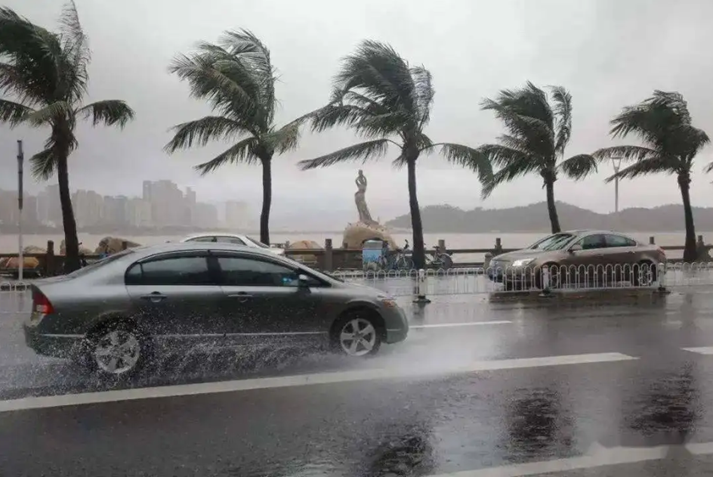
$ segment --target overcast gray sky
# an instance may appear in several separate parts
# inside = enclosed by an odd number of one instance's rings
[[[71,187],[93,188],[107,194],[139,195],[141,180],[166,178],[197,188],[199,200],[247,199],[257,212],[262,197],[259,166],[229,166],[209,177],[201,178],[190,167],[222,150],[225,145],[215,145],[170,157],[162,152],[171,125],[200,117],[209,111],[205,105],[188,97],[188,86],[166,72],[168,63],[177,52],[188,52],[197,40],[213,41],[226,29],[249,28],[271,48],[273,61],[279,72],[280,123],[323,105],[329,97],[331,80],[342,58],[364,38],[391,43],[409,62],[425,65],[432,73],[437,92],[428,133],[435,141],[461,142],[473,146],[492,141],[502,130],[490,112],[479,111],[481,98],[495,96],[500,89],[518,87],[528,80],[540,85],[565,85],[574,97],[574,131],[567,155],[589,152],[610,144],[608,121],[625,105],[636,103],[657,89],[681,91],[687,99],[696,124],[713,135],[713,92],[710,87],[713,70],[708,50],[713,41],[713,2],[709,0],[658,1],[650,0],[365,0],[353,4],[334,0],[212,0],[206,3],[186,0],[77,0],[79,14],[93,51],[90,88],[91,99],[123,98],[136,110],[137,118],[124,131],[83,125],[79,131],[80,147],[71,158]],[[273,211],[282,216],[299,207],[306,213],[327,209],[352,210],[357,164],[301,173],[294,164],[357,141],[348,131],[337,131],[319,135],[306,134],[299,150],[275,159]],[[524,178],[498,188],[488,200],[481,201],[477,177],[434,156],[418,159],[418,191],[421,205],[448,203],[465,208],[500,208],[545,200],[544,192],[537,177]],[[406,172],[391,169],[390,160],[363,166],[369,181],[368,198],[373,215],[385,218],[407,211]],[[605,166],[599,175],[578,183],[560,178],[555,189],[556,199],[603,212],[613,209],[613,186],[602,181],[612,170]],[[621,207],[650,206],[681,201],[674,178],[655,176],[622,184]],[[46,132],[0,127],[0,149],[8,159],[0,161],[0,188],[14,188],[14,139],[24,138],[28,155],[40,149]],[[62,0],[3,0],[3,4],[47,27],[55,28]],[[713,174],[704,177],[701,170],[713,157],[709,149],[700,155],[692,187],[693,205],[713,206]]]

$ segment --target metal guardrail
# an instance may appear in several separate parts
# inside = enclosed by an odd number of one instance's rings
[[[486,295],[496,293],[520,292],[528,290],[555,291],[577,290],[582,291],[629,289],[685,289],[699,287],[710,287],[713,291],[713,262],[675,263],[652,265],[645,264],[560,266],[537,268],[520,267],[472,268],[459,268],[444,270],[363,271],[339,271],[331,273],[340,279],[373,287],[395,296],[426,297],[444,295]],[[0,282],[0,313],[30,313],[31,299],[28,286],[31,282],[9,282]]]

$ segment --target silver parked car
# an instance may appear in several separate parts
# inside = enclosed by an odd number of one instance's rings
[[[238,245],[244,245],[249,247],[262,248],[278,255],[285,255],[285,250],[276,246],[271,246],[264,244],[258,240],[245,235],[225,233],[202,233],[204,234],[193,235],[182,239],[181,242],[209,242],[230,243]]]
[[[24,328],[27,344],[40,355],[73,358],[106,375],[131,375],[150,360],[158,342],[171,342],[187,349],[199,344],[219,346],[327,344],[339,352],[354,357],[374,355],[382,343],[396,343],[405,339],[409,328],[405,314],[392,298],[378,290],[346,282],[260,248],[238,246],[224,243],[187,242],[128,249],[67,275],[40,280],[32,283],[33,311]]]

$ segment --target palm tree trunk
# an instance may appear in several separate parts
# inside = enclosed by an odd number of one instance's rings
[[[554,195],[554,181],[550,179],[545,179],[545,183],[547,203],[548,212],[551,225],[551,230],[553,234],[561,232],[561,229],[557,212],[556,207]]]
[[[69,273],[80,268],[79,251],[79,244],[76,223],[73,210],[69,185],[68,162],[67,154],[58,158],[57,164],[58,184],[65,239],[65,258],[64,269],[65,273]]]
[[[425,254],[422,221],[417,196],[416,171],[416,158],[407,161],[409,202],[412,227],[413,239],[413,261],[415,269],[423,269],[425,266]]]
[[[272,192],[271,169],[271,157],[265,157],[261,159],[262,165],[262,182],[263,196],[262,209],[260,217],[260,241],[264,244],[270,246],[269,223],[269,219],[271,206]]]
[[[695,228],[690,197],[690,177],[686,174],[682,174],[678,176],[678,182],[681,192],[684,209],[685,227],[685,239],[683,261],[687,263],[695,262],[697,258],[696,237]]]

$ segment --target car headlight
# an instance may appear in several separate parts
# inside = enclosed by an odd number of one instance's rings
[[[529,259],[524,259],[516,260],[512,263],[513,267],[523,267],[529,264],[535,260],[534,258],[527,258]]]

